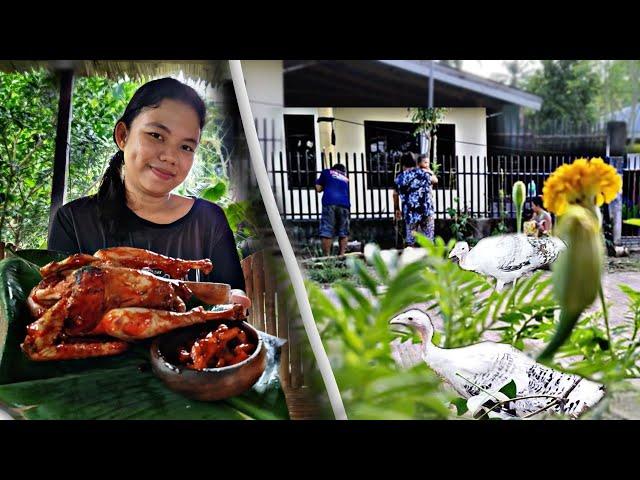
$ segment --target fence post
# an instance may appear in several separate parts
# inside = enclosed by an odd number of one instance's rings
[[[607,129],[606,157],[611,165],[615,167],[619,175],[623,176],[625,147],[626,145],[626,122],[607,122]],[[616,198],[609,206],[612,225],[614,245],[620,245],[621,241],[622,225],[622,192]]]

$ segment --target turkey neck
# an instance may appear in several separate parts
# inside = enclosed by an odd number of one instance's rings
[[[437,346],[432,343],[433,330],[429,331],[426,329],[419,329],[418,332],[422,340],[422,358],[437,375],[446,380],[445,367],[447,363],[446,355],[445,354],[446,350]]]
[[[467,261],[469,256],[469,251],[462,256],[459,256],[460,260],[458,264],[462,269],[468,270],[472,270],[473,268],[469,265]]]

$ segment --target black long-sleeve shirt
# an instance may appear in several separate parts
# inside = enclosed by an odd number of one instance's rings
[[[200,281],[227,283],[233,288],[245,290],[245,284],[233,234],[221,207],[204,199],[196,199],[190,211],[183,217],[169,224],[157,224],[143,219],[127,208],[127,218],[121,223],[126,230],[121,240],[108,236],[98,216],[97,202],[94,196],[80,198],[65,205],[58,210],[54,218],[48,238],[48,248],[70,254],[77,253],[94,254],[98,249],[120,246],[141,248],[172,257],[193,260],[208,258],[212,261],[214,267],[210,275],[200,275]],[[195,272],[191,271],[189,278],[195,281]]]

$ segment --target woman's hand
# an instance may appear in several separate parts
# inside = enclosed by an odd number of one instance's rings
[[[396,209],[395,212],[395,219],[398,220],[398,221],[402,219],[402,214],[400,209]]]
[[[243,290],[237,289],[232,289],[230,292],[230,299],[231,303],[240,304],[244,306],[245,310],[251,307],[251,301]]]

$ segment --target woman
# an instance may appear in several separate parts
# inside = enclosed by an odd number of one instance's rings
[[[535,221],[538,231],[539,236],[546,235],[550,235],[552,229],[553,223],[552,218],[550,213],[546,211],[543,207],[543,199],[539,196],[537,196],[532,198],[532,208],[533,210],[532,221]]]
[[[202,199],[186,197],[172,193],[186,178],[193,164],[195,154],[205,122],[206,110],[205,104],[194,89],[170,77],[147,82],[136,91],[114,128],[114,140],[119,150],[111,159],[96,195],[80,198],[61,207],[55,215],[48,240],[49,249],[72,253],[93,253],[100,249],[117,246],[127,246],[145,249],[175,258],[190,259],[210,258],[214,266],[213,272],[199,280],[231,284],[233,303],[250,304],[244,293],[244,279],[233,235],[222,209],[217,205]]]
[[[404,154],[401,161],[403,170],[395,179],[394,204],[396,219],[404,218],[406,231],[405,246],[415,246],[414,232],[418,232],[433,240],[434,236],[434,213],[432,191],[432,174],[422,169],[417,167],[416,158],[413,153],[409,152]],[[402,215],[398,203],[399,196],[402,200]]]

